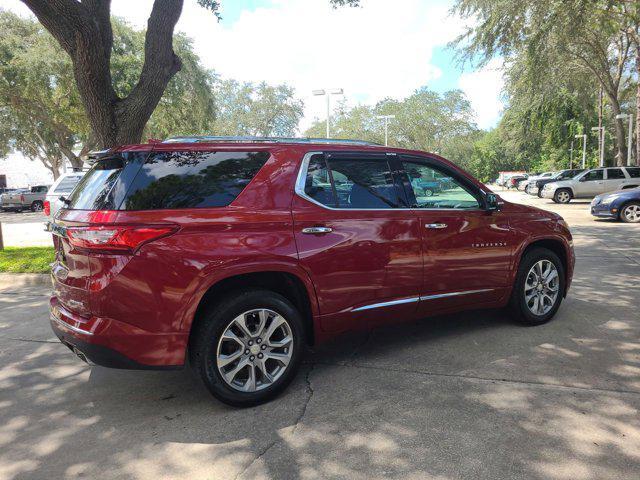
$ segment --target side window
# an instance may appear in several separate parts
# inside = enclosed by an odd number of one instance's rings
[[[305,184],[305,194],[319,203],[331,207],[337,207],[337,204],[327,166],[323,155],[319,154],[313,156],[310,160],[308,167]]]
[[[628,167],[626,168],[627,172],[631,178],[640,178],[640,167]]]
[[[603,180],[603,172],[602,168],[597,170],[594,170],[587,172],[583,178],[583,181],[594,181]]]
[[[429,165],[418,162],[406,161],[402,161],[402,165],[407,176],[416,199],[416,207],[422,208],[473,209],[479,208],[480,204],[477,198],[460,182],[451,176]]]
[[[611,169],[607,169],[607,178],[608,180],[619,179],[624,179],[626,178],[622,169],[618,168],[609,168]]]
[[[151,154],[140,170],[127,194],[121,209],[128,210],[174,209],[220,207],[229,205],[243,190],[267,161],[270,155],[266,152],[232,152],[170,151]]]
[[[315,155],[310,161],[305,182],[305,194],[316,201],[329,207],[345,209],[391,209],[403,206],[389,165],[386,160],[378,160],[343,158],[330,158],[325,162],[323,155]]]

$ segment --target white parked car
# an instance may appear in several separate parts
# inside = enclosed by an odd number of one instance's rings
[[[613,191],[636,187],[640,186],[640,167],[609,167],[607,168],[599,168],[588,170],[578,175],[571,179],[549,183],[544,185],[541,196],[545,198],[553,199],[555,203],[568,203],[574,198],[592,198],[600,194]]]
[[[49,221],[53,220],[58,210],[64,206],[64,202],[59,197],[68,197],[71,192],[82,178],[85,172],[74,172],[61,175],[49,189],[46,195],[44,203],[44,213],[49,217]]]

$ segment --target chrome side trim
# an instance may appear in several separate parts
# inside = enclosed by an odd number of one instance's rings
[[[410,303],[419,301],[421,297],[411,297],[413,298],[408,298],[397,300],[384,302],[373,304],[367,305],[353,309],[352,311],[355,312],[362,311],[396,305]]]
[[[493,291],[495,289],[489,288],[491,289],[481,289],[465,291],[453,292],[438,294],[424,296],[420,296],[420,301],[437,299],[442,298],[464,295]]]

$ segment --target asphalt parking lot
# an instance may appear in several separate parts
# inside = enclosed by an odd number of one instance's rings
[[[5,286],[0,292],[0,479],[8,479],[298,479],[633,479],[640,475],[640,226],[594,220],[587,214],[588,201],[559,206],[515,191],[503,197],[560,212],[573,228],[577,258],[573,287],[553,323],[530,329],[513,324],[503,312],[491,311],[444,317],[344,338],[323,346],[308,355],[299,377],[282,397],[264,406],[242,410],[227,407],[213,400],[186,371],[166,372],[117,371],[84,365],[55,340],[47,321],[48,288]]]

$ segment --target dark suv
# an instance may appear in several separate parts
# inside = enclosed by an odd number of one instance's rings
[[[232,405],[251,405],[267,400],[285,388],[296,373],[304,346],[321,342],[343,332],[463,310],[509,306],[517,320],[533,326],[552,319],[570,285],[574,263],[571,235],[565,221],[553,213],[504,201],[464,171],[437,155],[351,141],[264,139],[228,139],[201,137],[114,149],[99,158],[77,186],[52,224],[57,257],[52,269],[51,325],[61,341],[87,362],[118,368],[180,368],[189,362],[214,396]],[[437,195],[427,195],[420,186],[433,181],[440,185]]]

